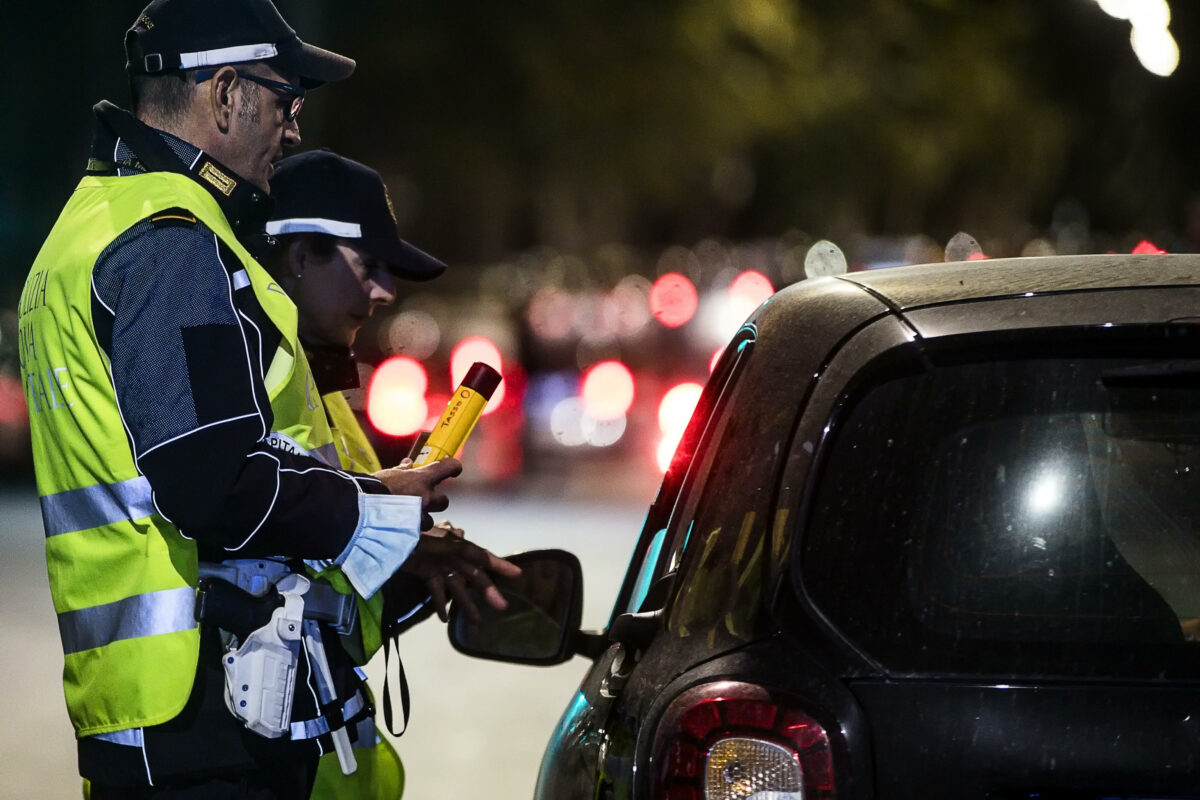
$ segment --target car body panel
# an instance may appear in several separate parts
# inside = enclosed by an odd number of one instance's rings
[[[855,681],[850,685],[872,725],[878,800],[913,797],[913,787],[922,787],[921,797],[934,798],[1049,796],[1067,790],[1091,797],[1200,797],[1200,687],[1099,686],[1083,684],[986,685],[931,681],[875,681]]]
[[[1080,303],[1077,295],[1067,293],[972,301],[966,315],[962,305],[945,305],[920,308],[904,312],[904,316],[922,338],[928,339],[979,332],[1070,326],[1093,326],[1142,324],[1171,321],[1200,323],[1200,287],[1145,288],[1089,290],[1086,303]]]
[[[536,796],[542,800],[650,798],[656,724],[681,691],[710,682],[751,680],[834,721],[842,799],[912,797],[918,785],[924,797],[1029,797],[1038,792],[1095,791],[1077,797],[1200,797],[1200,687],[1175,684],[1008,680],[1001,676],[975,680],[895,674],[831,622],[806,594],[797,542],[803,537],[813,483],[832,424],[866,369],[892,353],[919,360],[927,346],[1013,332],[1043,330],[1046,336],[1171,321],[1190,326],[1200,320],[1200,256],[1125,256],[1111,255],[943,264],[889,269],[805,281],[776,293],[746,323],[756,332],[729,378],[718,371],[704,392],[721,394],[712,420],[692,419],[692,446],[703,428],[709,439],[671,466],[689,474],[668,475],[641,537],[612,619],[637,611],[655,615],[655,634],[645,643],[615,642],[588,672],[545,753]],[[633,597],[638,575],[656,580],[660,591]],[[1044,720],[1035,730],[1022,723],[1030,714]]]
[[[840,278],[888,298],[890,304],[900,310],[989,298],[1009,297],[1110,288],[1194,286],[1200,283],[1200,258],[1194,255],[1140,255],[1107,254],[1097,255],[1002,259],[913,266],[850,273]]]

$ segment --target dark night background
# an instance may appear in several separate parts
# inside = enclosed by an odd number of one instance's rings
[[[658,381],[702,380],[713,343],[697,342],[686,353],[678,330],[593,346],[583,323],[578,340],[540,347],[522,326],[531,296],[544,287],[562,288],[576,298],[609,291],[625,276],[685,270],[703,294],[733,267],[759,269],[778,287],[802,277],[797,267],[808,244],[823,237],[841,244],[854,268],[941,258],[941,247],[955,231],[969,230],[992,256],[1129,250],[1144,237],[1174,252],[1200,250],[1200,156],[1194,141],[1200,118],[1200,6],[1193,0],[1172,0],[1170,29],[1182,53],[1177,71],[1163,79],[1142,68],[1130,47],[1130,23],[1107,16],[1094,0],[580,0],[571,3],[278,0],[279,9],[304,39],[358,59],[353,78],[310,95],[300,119],[304,148],[327,146],[379,169],[391,190],[403,236],[451,264],[447,275],[396,304],[426,312],[441,326],[441,345],[424,359],[440,375],[451,344],[466,335],[501,331],[503,356],[521,364],[526,374],[584,367],[615,356]],[[91,106],[102,97],[127,105],[122,38],[143,0],[8,4],[0,34],[5,71],[0,222],[0,434],[25,436],[15,344],[15,300],[37,249],[83,169],[91,134]],[[389,353],[379,336],[359,336],[359,355],[371,362]],[[0,441],[0,461],[28,451],[26,443]]]
[[[854,269],[938,259],[949,236],[969,230],[989,255],[1128,251],[1143,238],[1175,252],[1200,250],[1200,0],[1168,0],[1181,57],[1173,76],[1156,77],[1141,66],[1130,47],[1130,23],[1110,17],[1092,0],[431,0],[275,0],[301,38],[358,59],[353,78],[310,95],[300,118],[304,148],[327,146],[377,168],[389,185],[403,236],[449,263],[448,274],[426,286],[402,285],[397,303],[360,334],[356,349],[365,362],[406,354],[428,369],[427,412],[440,412],[452,390],[450,349],[470,337],[487,336],[503,355],[507,399],[471,433],[449,517],[498,554],[561,545],[587,565],[585,628],[604,625],[646,507],[675,446],[658,406],[675,388],[705,381],[711,357],[730,332],[700,317],[671,329],[650,316],[650,282],[667,271],[686,274],[704,303],[727,300],[733,277],[761,271],[775,289],[803,277],[803,255],[816,239],[840,244]],[[74,742],[60,692],[61,649],[48,588],[17,341],[17,297],[36,252],[85,167],[96,101],[128,102],[122,39],[147,0],[3,0],[0,24],[3,123],[0,128],[0,625],[11,643],[0,660],[8,700],[0,699],[0,798],[78,795]],[[529,796],[548,734],[582,675],[580,664],[533,670],[458,657],[435,623],[405,634],[405,667],[414,695],[413,731],[397,744],[409,770],[409,796]],[[627,365],[637,388],[626,415],[584,433],[580,386],[586,370],[607,359]],[[407,441],[375,437],[383,463],[397,463]],[[378,686],[385,666],[375,659],[371,681]],[[565,407],[573,427],[554,423]]]
[[[1183,54],[1176,74],[1162,79],[1141,69],[1129,47],[1127,22],[1109,18],[1090,0],[877,0],[873,2],[800,2],[796,0],[618,0],[572,3],[282,0],[277,5],[303,38],[357,58],[354,78],[312,95],[302,117],[303,148],[326,145],[380,168],[392,185],[404,234],[463,270],[542,243],[582,255],[613,241],[651,249],[713,236],[737,240],[799,233],[844,241],[853,236],[927,233],[939,242],[966,228],[999,255],[1019,253],[1021,242],[1050,228],[1064,201],[1099,234],[1153,236],[1181,249],[1186,206],[1200,184],[1196,144],[1200,10],[1194,2],[1173,2],[1171,29]],[[9,3],[2,32],[5,71],[0,230],[6,259],[0,277],[0,304],[11,305],[29,262],[82,169],[90,133],[90,106],[101,97],[127,104],[121,39],[143,3],[134,2]]]

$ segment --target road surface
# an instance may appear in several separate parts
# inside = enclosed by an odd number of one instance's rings
[[[569,700],[588,664],[582,657],[557,667],[525,667],[471,659],[455,652],[446,639],[444,626],[434,618],[409,632],[401,640],[401,653],[413,704],[408,732],[395,742],[407,767],[407,798],[467,797],[530,798],[543,748],[561,710]],[[0,629],[5,643],[0,652],[0,673],[4,678],[0,701],[0,800],[80,797],[74,745],[61,690],[62,657],[45,572],[41,520],[33,490],[0,489]],[[451,509],[443,516],[466,530],[469,537],[501,554],[558,546],[576,552],[585,567],[584,628],[599,628],[605,623],[653,490],[651,486],[641,499],[624,492],[620,501],[566,499],[558,492],[527,489],[515,494],[455,493]],[[380,654],[366,669],[374,685],[381,686],[383,660]]]

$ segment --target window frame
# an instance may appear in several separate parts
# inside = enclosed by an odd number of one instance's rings
[[[608,626],[621,614],[663,608],[670,598],[656,596],[664,578],[677,574],[687,549],[690,526],[680,525],[699,504],[714,461],[713,442],[718,440],[730,397],[751,356],[759,332],[753,323],[746,323],[731,339],[703,390],[645,520],[611,614]],[[664,538],[657,548],[653,541],[661,532]],[[634,598],[634,589],[646,591],[642,598]],[[691,442],[696,442],[690,453],[683,447]]]

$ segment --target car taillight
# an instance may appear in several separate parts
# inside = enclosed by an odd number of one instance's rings
[[[829,737],[824,727],[806,712],[774,700],[763,688],[741,683],[725,682],[694,687],[679,697],[666,712],[656,732],[655,751],[656,800],[827,800],[836,798],[833,758]]]

